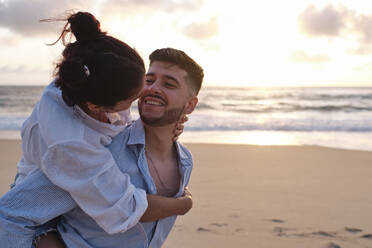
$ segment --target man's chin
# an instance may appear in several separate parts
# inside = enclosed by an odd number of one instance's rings
[[[171,123],[166,123],[165,121],[160,118],[150,118],[142,116],[140,116],[142,121],[147,125],[150,126],[155,127],[159,127],[168,125]]]
[[[174,124],[178,121],[180,117],[183,112],[183,108],[177,108],[171,109],[162,114],[158,113],[157,114],[148,112],[147,111],[143,111],[143,109],[139,108],[140,117],[143,122],[147,125],[155,127],[167,126],[168,125]]]
[[[173,125],[178,121],[173,119],[159,118],[150,118],[142,116],[140,116],[141,119],[146,125],[154,127],[161,127],[171,125]]]

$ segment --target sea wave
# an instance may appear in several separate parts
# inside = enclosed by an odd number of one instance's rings
[[[363,111],[372,112],[372,106],[354,105],[353,104],[349,105],[335,105],[327,104],[318,106],[314,105],[312,106],[304,103],[303,105],[283,102],[277,102],[279,103],[268,105],[250,104],[226,103],[222,103],[219,105],[213,106],[208,104],[202,103],[196,108],[199,110],[207,110],[228,111],[242,113],[259,113],[282,112],[301,112],[306,111],[329,112],[358,112]]]
[[[260,123],[256,123],[241,125],[234,125],[234,126],[227,124],[222,123],[218,124],[214,124],[209,126],[193,125],[187,125],[186,123],[185,131],[293,131],[312,132],[316,131],[329,132],[372,132],[372,126],[356,126],[352,125],[348,126],[342,125],[326,125],[322,126],[318,125],[311,125],[314,123],[310,123],[310,125],[295,125],[288,123],[272,123],[270,124],[266,123],[262,124]]]
[[[336,119],[329,118],[325,119],[318,117],[297,118],[288,116],[280,117],[260,116],[256,116],[252,115],[248,118],[238,118],[237,115],[221,116],[211,114],[209,115],[204,115],[198,112],[194,115],[190,115],[190,120],[185,125],[185,131],[258,131],[294,131],[311,132],[315,131],[330,132],[372,132],[372,118],[362,118],[353,120],[344,118]],[[27,116],[0,116],[0,130],[20,130]]]
[[[372,88],[285,88],[277,89],[229,88],[213,88],[207,87],[200,92],[198,106],[186,124],[186,131],[249,131],[253,130],[272,131],[298,131],[311,132],[315,131],[334,132],[372,132]],[[42,92],[42,87],[9,87],[0,86],[0,130],[20,130],[22,124],[31,112],[34,105],[38,100]],[[136,109],[138,104],[133,104],[131,109],[138,118]]]
[[[192,131],[296,131],[311,132],[315,131],[330,132],[372,132],[372,118],[369,114],[359,115],[349,119],[350,114],[346,113],[325,116],[324,114],[318,113],[311,114],[307,113],[303,114],[293,114],[289,113],[283,114],[257,114],[253,113],[242,115],[237,113],[219,114],[217,112],[213,113],[205,114],[198,112],[190,116],[190,120],[185,125],[185,130]]]

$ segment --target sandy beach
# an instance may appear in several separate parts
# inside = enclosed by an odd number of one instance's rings
[[[324,247],[335,248],[372,247],[372,179],[372,152],[354,151],[311,146],[269,146],[188,144],[194,156],[195,164],[190,186],[194,199],[194,207],[188,214],[179,218],[170,236],[163,247],[168,248],[251,247],[258,248],[289,248],[294,247],[309,248]],[[15,140],[2,140],[0,143],[2,163],[0,169],[0,195],[6,192],[15,175],[16,164],[20,157],[20,142]]]

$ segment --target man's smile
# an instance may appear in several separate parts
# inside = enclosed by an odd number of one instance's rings
[[[166,105],[166,101],[161,97],[156,95],[148,95],[143,98],[143,102],[148,105],[159,106],[164,106]]]
[[[162,106],[162,104],[158,102],[150,100],[146,100],[145,103],[151,105],[155,105]]]

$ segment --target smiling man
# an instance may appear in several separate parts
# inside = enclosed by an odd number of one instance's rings
[[[172,196],[176,193],[180,184],[180,177],[178,168],[177,155],[170,131],[174,123],[178,121],[181,115],[192,113],[198,102],[197,94],[200,89],[203,76],[203,71],[194,61],[181,51],[169,48],[154,51],[150,56],[150,66],[146,76],[145,86],[141,97],[138,103],[139,111],[146,135],[146,154],[151,175],[156,185],[158,194],[165,196]]]
[[[155,50],[150,56],[150,66],[146,75],[145,85],[138,103],[140,118],[122,133],[115,137],[109,147],[118,165],[124,173],[128,174],[135,187],[142,188],[150,194],[172,197],[182,196],[183,192],[189,181],[193,163],[190,152],[179,143],[173,141],[173,133],[174,125],[183,114],[191,114],[195,108],[198,101],[197,94],[200,89],[203,77],[203,69],[182,51],[170,48]],[[157,220],[139,223],[126,232],[114,235],[108,235],[104,233],[100,233],[99,237],[89,235],[93,230],[97,231],[101,230],[80,209],[77,214],[73,211],[64,215],[66,221],[61,223],[58,229],[68,247],[75,247],[78,243],[80,247],[121,247],[117,245],[126,243],[126,247],[161,247],[173,226],[176,219],[175,215]],[[132,167],[130,162],[131,159],[135,162]]]
[[[124,174],[128,175],[133,186],[145,190],[147,194],[165,196],[160,201],[169,209],[159,208],[146,211],[138,223],[123,232],[108,234],[90,217],[74,203],[72,199],[59,188],[54,186],[41,174],[33,174],[29,179],[13,188],[3,199],[4,206],[0,207],[0,217],[4,216],[7,222],[0,221],[0,228],[9,228],[9,222],[16,223],[15,228],[20,236],[26,228],[30,234],[43,221],[48,220],[63,214],[56,228],[61,241],[52,233],[47,236],[42,236],[41,240],[36,247],[41,248],[61,247],[65,245],[70,248],[116,247],[129,247],[133,248],[146,247],[161,247],[172,228],[178,215],[184,213],[184,205],[167,203],[171,199],[178,199],[189,192],[185,189],[189,181],[193,164],[190,152],[178,142],[173,141],[174,135],[174,126],[183,114],[191,114],[196,107],[198,100],[197,95],[200,89],[204,74],[202,69],[198,64],[182,51],[170,48],[155,50],[150,56],[150,67],[147,74],[144,88],[138,103],[140,118],[115,137],[108,147],[119,168]],[[21,202],[31,202],[37,207],[33,208],[32,215],[23,216],[18,214],[28,209]],[[39,195],[49,189],[50,193]],[[128,200],[132,195],[128,190]],[[172,210],[168,206],[175,206]],[[22,247],[13,245],[12,247]]]

